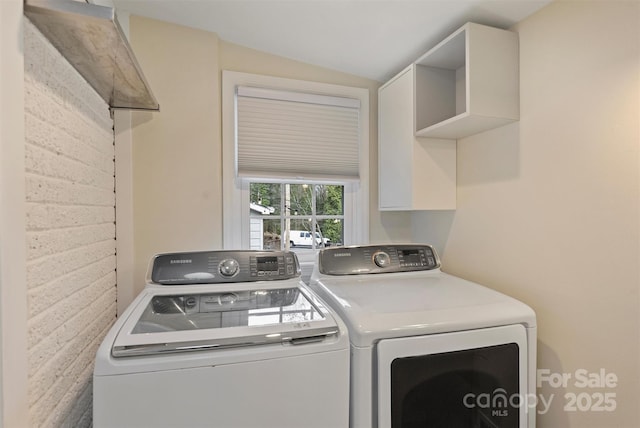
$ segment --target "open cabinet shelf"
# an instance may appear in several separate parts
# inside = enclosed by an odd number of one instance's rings
[[[509,31],[472,23],[468,23],[416,60],[415,83],[415,136],[457,139],[510,123],[519,119],[519,102],[518,39],[517,34]]]

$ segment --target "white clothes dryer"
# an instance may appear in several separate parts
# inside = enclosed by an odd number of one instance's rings
[[[328,248],[319,252],[310,285],[338,314],[348,326],[351,345],[351,427],[432,428],[535,428],[536,319],[533,310],[523,303],[486,287],[441,272],[439,257],[430,245],[407,245],[375,245]]]
[[[116,322],[97,351],[93,381],[94,395],[94,427],[261,427],[348,427],[349,370],[349,341],[346,327],[330,308],[325,307],[315,294],[300,281],[300,268],[295,254],[288,252],[244,251],[206,251],[157,255],[152,262],[147,286]]]

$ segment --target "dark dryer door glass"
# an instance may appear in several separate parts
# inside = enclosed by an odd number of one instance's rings
[[[391,415],[393,428],[517,428],[519,423],[518,401],[519,387],[519,351],[517,343],[501,345],[446,353],[398,358],[391,363]]]
[[[377,394],[378,426],[396,428],[518,428],[527,424],[528,361],[527,332],[523,325],[512,325],[429,335],[383,339],[377,345]]]

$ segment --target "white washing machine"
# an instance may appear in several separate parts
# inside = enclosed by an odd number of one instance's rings
[[[521,302],[485,287],[441,272],[439,259],[433,248],[427,245],[369,245],[365,246],[323,249],[319,254],[310,285],[338,314],[348,326],[351,345],[351,428],[385,427],[400,428],[483,428],[488,427],[535,428],[536,321],[534,311]]]
[[[300,270],[296,255],[288,252],[236,251],[212,251],[158,255],[151,263],[149,284],[116,322],[97,352],[93,379],[94,403],[94,427],[243,427],[347,427],[349,415],[349,341],[346,326],[299,280]]]

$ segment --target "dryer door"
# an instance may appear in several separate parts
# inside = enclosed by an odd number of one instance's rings
[[[377,345],[378,361],[378,427],[406,428],[419,427],[442,428],[460,427],[481,428],[490,427],[515,428],[527,426],[527,342],[525,326],[519,325],[506,326],[451,333],[383,340]]]

